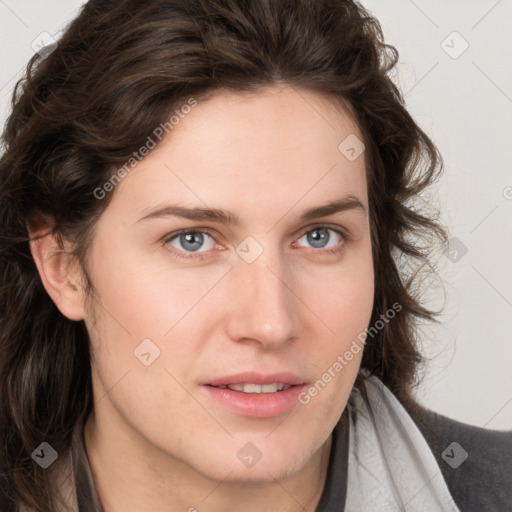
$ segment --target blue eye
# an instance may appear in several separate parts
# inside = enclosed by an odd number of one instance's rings
[[[203,231],[186,231],[173,236],[173,237],[166,242],[176,249],[183,252],[205,252],[214,248],[215,243],[210,235]],[[210,238],[210,246],[204,247],[206,237]],[[203,248],[203,250],[199,249]]]
[[[318,226],[304,234],[298,241],[299,241],[305,238],[308,244],[317,249],[328,249],[338,246],[341,240],[336,241],[336,238],[343,240],[343,237],[341,233],[335,229],[321,226]],[[334,245],[327,245],[333,240],[334,240]],[[336,235],[334,237],[329,233],[333,233]]]
[[[166,248],[179,258],[187,258],[204,259],[210,256],[208,253],[215,248],[216,242],[210,233],[204,229],[196,230],[184,230],[174,234],[165,241]],[[346,235],[336,229],[326,226],[319,225],[304,233],[294,244],[298,243],[302,247],[302,240],[305,239],[307,244],[314,249],[319,249],[318,253],[322,255],[323,251],[334,254],[343,252],[346,243],[349,239]]]

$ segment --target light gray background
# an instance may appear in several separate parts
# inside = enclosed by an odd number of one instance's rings
[[[422,326],[422,343],[425,352],[431,360],[418,393],[420,400],[429,407],[451,417],[480,426],[499,429],[512,428],[512,173],[512,0],[363,0],[363,4],[380,20],[387,41],[400,51],[400,65],[394,77],[405,95],[407,105],[413,116],[441,150],[445,163],[445,174],[432,196],[424,198],[426,206],[437,202],[442,210],[442,220],[468,250],[464,256],[452,254],[453,262],[440,251],[432,258],[440,267],[441,282],[432,275],[428,281],[430,306],[444,306],[441,326]],[[44,30],[56,36],[82,5],[80,0],[0,0],[0,122],[5,120],[13,87],[33,53],[31,43]],[[467,50],[458,55],[467,43]]]

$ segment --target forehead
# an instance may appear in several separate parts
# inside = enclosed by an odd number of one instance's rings
[[[128,215],[133,216],[158,203],[168,201],[236,210],[243,221],[243,212],[259,207],[261,216],[268,212],[269,219],[297,203],[314,204],[350,194],[358,196],[364,201],[366,197],[365,154],[356,159],[349,159],[340,148],[345,140],[362,140],[362,136],[353,118],[342,105],[315,93],[286,86],[269,88],[257,93],[244,93],[222,92],[186,111],[165,138],[117,185],[111,208],[129,208]]]

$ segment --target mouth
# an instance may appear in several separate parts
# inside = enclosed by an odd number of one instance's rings
[[[288,389],[293,386],[291,384],[279,383],[273,383],[261,385],[252,383],[244,383],[242,384],[225,384],[217,386],[211,386],[221,389],[228,389],[241,392],[250,394],[273,393],[284,391]]]
[[[306,381],[297,375],[285,372],[269,375],[264,375],[253,372],[246,372],[240,374],[219,378],[202,385],[202,389],[216,402],[223,408],[238,415],[260,418],[267,418],[282,415],[298,404],[298,396],[306,386]]]

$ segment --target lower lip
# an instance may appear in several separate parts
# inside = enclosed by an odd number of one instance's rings
[[[209,394],[209,396],[225,407],[238,415],[262,418],[266,418],[278,416],[287,412],[295,406],[299,404],[298,399],[299,394],[306,388],[306,385],[300,385],[292,386],[286,390],[273,393],[246,393],[225,388],[221,388],[205,385],[201,387]]]

